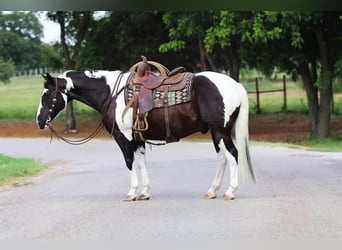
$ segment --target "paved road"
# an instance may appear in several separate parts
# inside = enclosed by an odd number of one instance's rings
[[[55,140],[50,144],[48,139],[0,139],[0,152],[7,155],[33,158],[41,161],[50,166],[50,170],[35,178],[27,185],[0,191],[0,239],[9,238],[33,238],[56,239],[84,238],[105,239],[173,239],[181,238],[192,239],[267,238],[342,238],[342,153],[325,153],[261,146],[252,146],[251,151],[258,178],[258,184],[246,184],[241,186],[237,193],[237,199],[232,201],[214,200],[205,200],[201,198],[208,189],[216,169],[216,156],[211,143],[200,143],[180,142],[147,150],[147,160],[151,183],[152,197],[151,201],[121,202],[129,187],[129,178],[123,162],[123,158],[116,144],[111,140],[94,140],[82,146],[71,146]],[[225,181],[219,195],[223,194],[229,182]]]

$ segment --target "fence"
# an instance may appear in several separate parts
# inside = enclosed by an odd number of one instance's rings
[[[52,72],[57,73],[63,71],[60,69],[56,69],[48,67],[39,67],[41,68],[30,69],[16,72],[15,76],[33,76],[38,75],[49,72],[51,73]]]
[[[248,91],[248,94],[256,94],[256,112],[258,115],[261,111],[260,104],[260,95],[263,93],[282,92],[283,92],[283,103],[282,110],[286,110],[287,108],[287,99],[286,82],[286,78],[284,74],[282,81],[283,85],[282,83],[283,88],[281,89],[264,90],[260,90],[259,85],[259,79],[257,78],[255,78],[255,91]]]

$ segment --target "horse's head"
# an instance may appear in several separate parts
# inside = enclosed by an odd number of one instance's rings
[[[37,113],[36,120],[37,118],[37,123],[42,130],[45,126],[50,124],[50,123],[59,113],[66,105],[67,101],[67,97],[65,93],[65,82],[58,78],[54,78],[48,73],[42,76],[45,80],[44,87],[40,101],[40,104],[38,108]]]

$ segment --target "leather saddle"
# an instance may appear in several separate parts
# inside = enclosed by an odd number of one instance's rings
[[[153,109],[154,105],[153,99],[152,90],[157,89],[161,91],[168,89],[168,91],[173,91],[184,88],[186,81],[183,81],[184,77],[184,74],[180,74],[185,71],[185,67],[178,67],[173,70],[166,76],[160,76],[152,72],[147,62],[146,57],[143,57],[143,61],[138,65],[137,70],[135,74],[132,79],[133,85],[139,86],[140,90],[138,95],[138,99],[139,115],[142,119],[142,115],[143,115]]]
[[[166,138],[165,140],[167,143],[177,141],[173,136],[170,129],[170,124],[168,110],[168,106],[186,102],[190,100],[190,90],[192,75],[194,74],[185,71],[185,67],[178,67],[171,71],[170,71],[161,64],[151,61],[147,61],[146,57],[142,57],[142,61],[132,66],[130,71],[133,71],[128,80],[128,87],[126,92],[126,107],[122,115],[122,120],[129,107],[133,107],[133,129],[135,138],[139,140],[144,140],[141,132],[148,130],[149,127],[147,119],[148,112],[155,108],[164,108],[165,120]],[[151,71],[149,63],[157,67],[161,75],[159,75]],[[172,98],[169,97],[169,92],[173,91],[170,94]]]

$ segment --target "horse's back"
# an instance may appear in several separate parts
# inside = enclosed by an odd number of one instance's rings
[[[211,104],[214,99],[222,99],[222,104],[224,112],[225,120],[225,124],[229,119],[230,115],[241,105],[241,91],[242,85],[227,75],[220,73],[208,71],[204,71],[196,74],[196,78],[194,80],[194,86],[196,89],[195,85],[203,85],[197,88],[198,89],[196,94],[201,96],[202,99],[207,97],[211,99]],[[202,101],[202,100],[199,100],[199,104]]]

